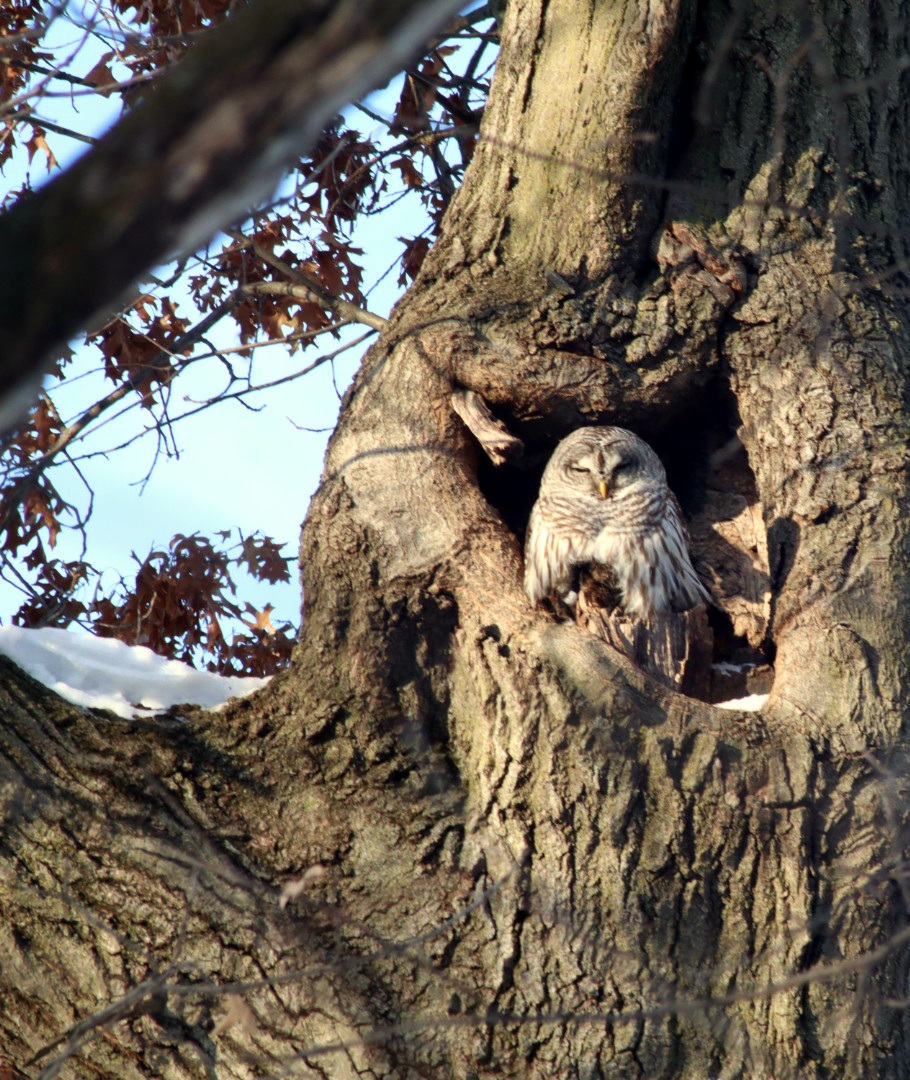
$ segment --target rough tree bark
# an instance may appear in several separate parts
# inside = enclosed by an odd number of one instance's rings
[[[302,538],[305,623],[294,668],[266,693],[226,714],[140,727],[49,705],[34,686],[9,675],[2,737],[5,805],[0,1043],[28,1076],[72,1050],[71,1075],[135,1077],[329,1076],[670,1077],[906,1076],[908,1072],[906,802],[908,316],[902,303],[908,231],[908,5],[777,4],[617,4],[594,0],[519,0],[506,13],[503,48],[476,158],[419,278],[365,362],[347,401]],[[581,422],[624,423],[662,451],[687,511],[730,515],[758,506],[767,532],[771,608],[762,643],[775,662],[775,688],[762,714],[726,713],[659,687],[581,630],[530,610],[520,590],[520,541],[534,476],[488,464],[450,405],[454,387],[478,392],[510,428],[541,454]]]

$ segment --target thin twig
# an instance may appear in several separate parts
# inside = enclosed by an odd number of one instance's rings
[[[217,397],[200,402],[197,408],[188,411],[173,419],[172,424],[189,417],[212,406],[216,401],[220,402],[233,399],[240,399],[250,394],[257,393],[300,378],[304,376],[347,351],[358,346],[370,338],[373,332],[368,332],[331,352],[319,357],[306,366],[292,373],[261,384],[248,386],[242,390],[222,394]]]
[[[54,132],[73,139],[92,145],[98,142],[97,138],[85,135],[72,129],[38,116],[31,109],[26,109],[7,118],[9,122],[26,122],[36,127]]]
[[[242,287],[262,292],[274,291],[278,295],[287,295],[318,304],[346,319],[362,323],[380,332],[388,323],[385,318],[331,294],[324,287],[304,273],[286,262],[262,245],[246,237],[238,230],[232,229],[227,232],[238,244],[251,251],[260,259],[289,278],[300,291],[294,293],[290,287],[280,283],[258,283]],[[275,284],[274,290],[263,286]]]
[[[212,406],[216,403],[233,398],[240,398],[304,376],[327,361],[331,361],[345,351],[355,347],[370,338],[375,332],[371,330],[336,350],[318,358],[308,365],[290,374],[265,383],[247,386],[244,390],[231,393],[220,393],[202,402],[188,397],[183,399],[200,404],[199,408],[190,410],[168,420],[171,426]],[[227,361],[226,353],[249,351],[267,345],[288,345],[296,341],[308,339],[312,340],[324,333],[333,333],[351,324],[342,320],[318,330],[304,331],[281,338],[216,349],[194,355],[191,362],[218,357],[227,365],[230,376],[228,386],[240,380],[234,373]],[[145,427],[119,444],[94,451],[83,453],[70,461],[85,461],[119,452],[160,427],[160,420],[153,425]],[[117,421],[142,403],[134,401],[95,426],[95,433],[110,422]]]
[[[175,343],[170,350],[162,350],[149,361],[137,366],[118,387],[105,397],[96,402],[76,420],[61,432],[53,445],[49,447],[10,491],[4,495],[5,510],[0,518],[0,532],[6,527],[13,513],[23,497],[36,480],[81,432],[89,426],[101,415],[147,379],[150,371],[171,363],[174,355],[190,347],[207,332],[236,305],[241,294],[236,292]],[[192,356],[180,365],[181,369],[193,361]]]

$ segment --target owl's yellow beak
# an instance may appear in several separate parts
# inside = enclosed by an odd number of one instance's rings
[[[606,481],[601,479],[598,484],[598,491],[601,499],[606,499],[608,495],[608,486]]]

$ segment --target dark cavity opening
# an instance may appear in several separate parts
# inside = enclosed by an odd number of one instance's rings
[[[603,422],[629,428],[652,445],[666,467],[669,486],[681,503],[688,523],[692,561],[716,602],[707,611],[708,643],[696,662],[707,668],[683,680],[689,694],[712,703],[769,693],[773,679],[774,645],[770,635],[770,585],[765,527],[755,479],[738,432],[741,424],[734,395],[721,380],[701,397],[698,408],[681,411],[661,423],[649,417],[626,421],[612,418]],[[505,422],[525,440],[527,452],[523,468],[495,466],[481,454],[477,478],[483,494],[522,543],[545,464],[556,445],[570,430],[523,429],[504,415]]]

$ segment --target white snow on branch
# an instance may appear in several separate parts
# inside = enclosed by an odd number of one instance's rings
[[[715,707],[724,709],[756,712],[760,711],[767,701],[770,695],[766,694],[755,694],[739,699],[732,699],[724,702],[716,703]]]
[[[72,703],[87,708],[107,709],[123,717],[155,714],[178,704],[193,704],[208,708],[219,706],[234,697],[247,696],[267,684],[268,678],[224,677],[193,669],[180,661],[168,660],[141,646],[132,647],[118,641],[55,628],[33,629],[6,626],[0,628],[0,654],[7,656],[33,677]]]

